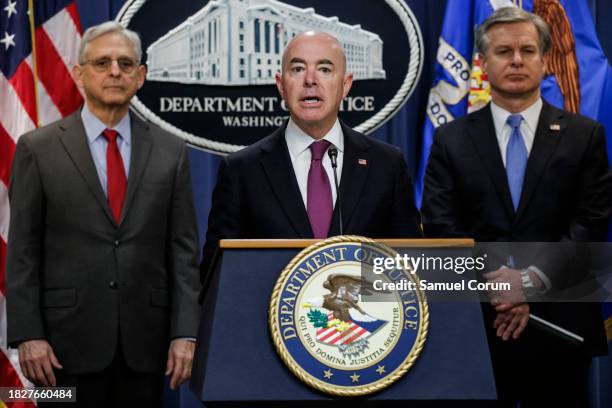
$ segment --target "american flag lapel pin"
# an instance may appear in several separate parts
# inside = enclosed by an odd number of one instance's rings
[[[560,131],[560,125],[557,123],[552,123],[554,124],[550,124],[549,129],[552,131]]]
[[[367,166],[367,160],[365,159],[358,159],[358,164],[360,165]]]

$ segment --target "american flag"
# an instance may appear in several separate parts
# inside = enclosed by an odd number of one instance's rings
[[[339,330],[334,326],[322,328],[318,328],[316,331],[316,337],[319,342],[330,345],[348,345],[359,339],[367,339],[370,335],[381,327],[385,322],[381,320],[378,320],[370,322],[357,322],[352,319],[344,330]],[[328,313],[328,320],[331,321],[335,319],[333,313]]]
[[[18,387],[30,385],[23,376],[19,367],[16,351],[7,347],[6,337],[5,280],[7,242],[10,210],[8,199],[8,188],[12,159],[16,143],[21,134],[64,117],[79,108],[83,100],[71,74],[71,69],[77,61],[82,29],[75,0],[0,0],[0,285],[0,387]],[[32,407],[32,403],[11,403],[9,407]]]

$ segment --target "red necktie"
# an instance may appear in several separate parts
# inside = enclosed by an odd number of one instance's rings
[[[117,143],[118,132],[110,129],[105,129],[102,133],[108,142],[106,154],[107,166],[107,191],[109,206],[117,224],[119,224],[121,217],[122,206],[124,201],[127,183],[123,161]]]

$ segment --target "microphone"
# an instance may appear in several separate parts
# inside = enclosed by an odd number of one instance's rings
[[[336,207],[338,208],[339,222],[339,231],[340,235],[343,235],[343,223],[342,218],[341,205],[337,172],[337,161],[338,151],[333,145],[328,148],[328,155],[331,161],[334,177],[335,186],[336,192]]]

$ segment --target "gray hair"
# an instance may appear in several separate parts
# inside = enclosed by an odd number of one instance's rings
[[[539,49],[542,56],[549,51],[552,42],[551,37],[551,33],[549,25],[539,16],[517,7],[503,7],[496,10],[481,24],[476,33],[476,46],[479,53],[483,55],[487,52],[490,44],[490,39],[488,35],[489,30],[495,25],[502,24],[525,22],[529,22],[533,23],[538,33],[539,41]]]
[[[137,61],[139,64],[141,62],[142,52],[140,36],[135,32],[124,27],[120,24],[114,21],[109,21],[89,28],[85,32],[81,40],[78,56],[78,60],[81,65],[85,63],[85,54],[88,44],[97,38],[110,33],[118,33],[124,36],[133,46]]]

